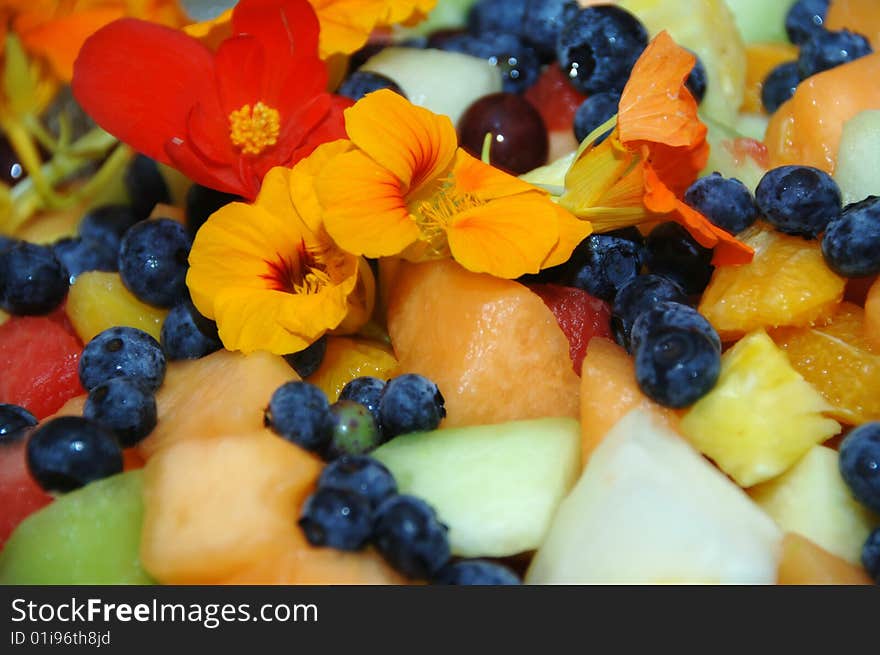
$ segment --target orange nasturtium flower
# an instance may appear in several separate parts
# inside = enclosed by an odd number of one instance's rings
[[[576,245],[592,231],[590,223],[577,219],[551,201],[547,193],[477,159],[458,147],[456,132],[449,118],[416,106],[392,91],[382,90],[370,94],[345,111],[346,130],[350,139],[350,150],[331,159],[316,178],[316,189],[328,233],[342,249],[369,257],[400,256],[414,262],[451,256],[467,269],[510,279],[566,261]]]
[[[319,49],[322,60],[337,54],[351,54],[363,46],[374,29],[402,23],[410,24],[424,18],[436,5],[437,0],[309,0],[317,15],[320,23],[320,38]],[[194,24],[185,29],[190,35],[211,42],[226,35],[231,15],[230,9],[212,20]]]
[[[616,125],[604,142],[585,144],[566,176],[565,189],[559,203],[576,215],[590,220],[599,231],[665,218],[680,222],[702,246],[715,249],[713,263],[718,265],[747,263],[753,257],[752,249],[684,203],[681,197],[706,164],[709,148],[705,138],[707,129],[697,116],[697,103],[684,84],[695,62],[695,56],[679,47],[665,31],[655,37],[637,61],[621,97]]]
[[[277,166],[267,173],[254,204],[230,203],[212,215],[197,233],[191,251],[187,283],[194,303],[201,313],[217,322],[221,341],[227,349],[247,352],[266,350],[279,355],[301,351],[327,332],[354,332],[368,320],[375,297],[375,288],[371,270],[365,260],[339,249],[328,236],[321,223],[321,211],[314,193],[313,177],[328,159],[347,147],[346,141],[335,141],[319,147],[309,159],[301,161],[292,169]]]

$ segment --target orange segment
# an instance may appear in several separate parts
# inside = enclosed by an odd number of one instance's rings
[[[848,29],[863,35],[871,42],[872,47],[876,50],[880,49],[880,4],[875,0],[832,0],[827,13],[825,22],[827,29],[836,31],[843,29]]]
[[[389,299],[388,328],[399,363],[398,373],[419,373],[437,383],[446,401],[447,416],[444,426],[477,425],[540,417],[578,417],[580,380],[571,367],[568,342],[552,313],[538,296],[519,283],[467,271],[450,259],[419,264],[402,264]]]
[[[804,326],[826,321],[840,302],[844,292],[845,280],[830,270],[825,263],[818,242],[782,234],[765,225],[757,224],[738,237],[756,250],[753,261],[747,265],[723,267],[716,269],[699,305],[699,310],[718,331],[723,340],[730,340],[757,329],[784,326]]]
[[[880,277],[872,285],[869,290],[864,305],[865,312],[864,325],[864,332],[866,340],[875,348],[880,349]]]
[[[866,339],[864,331],[864,311],[856,305],[844,303],[829,325],[812,328],[787,328],[774,331],[771,335],[776,343],[786,351],[794,368],[824,396],[835,408],[827,414],[840,421],[852,425],[880,419],[880,355]]]
[[[880,85],[868,82],[880,78],[880,53],[875,53],[849,63],[815,75],[800,83],[792,99],[783,104],[771,118],[765,136],[772,167],[791,164],[810,165],[833,174],[836,164],[837,154],[844,123],[863,110],[880,108]]]
[[[746,77],[743,102],[739,111],[743,112],[760,113],[764,112],[761,96],[764,82],[769,73],[777,66],[786,62],[796,60],[798,55],[798,47],[789,43],[751,43],[746,45]]]
[[[678,423],[678,416],[673,410],[662,407],[649,399],[641,392],[636,381],[633,361],[623,348],[608,339],[597,337],[590,341],[583,361],[581,378],[580,413],[582,441],[582,458],[585,465],[593,451],[612,427],[632,409],[639,408],[649,412],[665,425],[675,430]]]
[[[331,403],[336,401],[343,387],[354,378],[364,376],[371,376],[386,380],[397,365],[397,361],[389,347],[382,343],[371,340],[342,337],[328,337],[327,349],[319,369],[309,377],[308,381],[322,389]]]
[[[872,585],[873,583],[863,568],[850,563],[830,553],[806,538],[794,533],[786,533],[783,542],[783,551],[778,570],[777,584],[782,585]]]

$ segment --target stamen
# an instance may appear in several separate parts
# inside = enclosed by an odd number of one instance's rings
[[[257,155],[267,148],[276,144],[280,131],[280,116],[277,110],[258,101],[252,108],[248,103],[229,114],[230,136],[231,142],[245,154]]]
[[[429,197],[418,204],[412,213],[416,223],[422,235],[422,240],[428,243],[431,249],[431,254],[438,256],[448,256],[448,243],[446,237],[446,231],[452,218],[465,211],[484,205],[486,203],[471,193],[465,193],[459,192],[452,183],[445,185]]]
[[[292,257],[286,257],[279,254],[276,260],[266,262],[270,272],[262,277],[271,284],[273,289],[293,294],[316,294],[322,291],[324,287],[332,283],[331,275],[326,268],[302,241],[297,251]]]

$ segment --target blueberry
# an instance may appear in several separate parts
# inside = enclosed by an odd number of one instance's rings
[[[309,383],[300,381],[293,381],[284,384],[273,393],[268,407],[265,413],[264,422],[283,438],[313,452],[324,454],[333,434],[334,420],[327,397],[321,389]]]
[[[498,563],[481,559],[470,559],[448,564],[437,573],[432,582],[436,584],[449,585],[487,586],[510,585],[518,585],[522,583],[519,577],[507,567]]]
[[[120,444],[124,447],[132,447],[152,432],[157,422],[157,408],[154,394],[151,388],[140,379],[129,377],[110,378],[90,390],[83,409],[83,416],[98,422],[114,432]]]
[[[449,528],[440,522],[433,508],[424,501],[410,495],[394,495],[382,502],[375,511],[374,520],[374,541],[377,548],[386,560],[397,570],[410,578],[429,579],[449,561],[451,554],[447,533]]]
[[[124,184],[132,204],[132,212],[137,220],[147,219],[157,204],[171,204],[171,196],[168,186],[155,161],[144,155],[137,154],[127,168],[124,175]]]
[[[824,31],[813,36],[801,45],[798,58],[798,69],[801,80],[805,79],[813,75],[868,55],[873,52],[870,43],[866,37],[846,30],[831,32]]]
[[[814,35],[825,31],[824,23],[830,0],[799,0],[791,6],[786,15],[785,22],[785,28],[791,42],[798,45],[802,44]]]
[[[634,64],[648,43],[648,32],[639,20],[630,13],[614,5],[598,5],[582,9],[569,18],[559,33],[557,41],[557,58],[563,71],[578,90],[589,95],[605,91],[622,92]]]
[[[880,420],[862,424],[851,431],[843,440],[839,449],[839,466],[841,475],[857,500],[875,513],[880,513]]]
[[[397,486],[394,478],[385,465],[370,456],[362,455],[344,455],[327,464],[320,476],[317,484],[318,488],[336,488],[356,493],[367,498],[374,509],[385,499],[397,493]]]
[[[382,435],[372,415],[368,409],[359,403],[349,400],[339,400],[330,406],[334,421],[333,433],[328,449],[328,457],[332,459],[344,455],[360,455],[371,451],[383,443]]]
[[[862,201],[846,206],[839,217],[829,223],[822,239],[822,251],[826,262],[835,272],[846,277],[859,277],[880,274],[880,197],[872,196]]]
[[[111,272],[117,270],[117,251],[108,249],[104,242],[80,237],[63,238],[52,245],[54,254],[64,267],[69,277],[69,284],[73,284],[75,280],[81,273],[89,271],[106,271]]]
[[[376,421],[377,425],[381,427],[379,407],[382,394],[386,385],[384,381],[374,377],[366,376],[353,379],[344,386],[339,395],[339,400],[351,400],[361,404],[367,408],[371,413]]]
[[[686,86],[691,93],[698,104],[702,102],[706,92],[708,76],[705,68],[699,57],[693,52],[696,59],[694,66],[685,82]]]
[[[598,298],[608,301],[613,300],[619,288],[637,276],[641,267],[643,250],[639,245],[629,240],[617,237],[597,234],[590,236],[578,245],[572,255],[571,260],[574,270],[570,285],[583,290]]]
[[[187,231],[192,237],[211,215],[229,203],[242,200],[239,196],[208,188],[198,184],[193,184],[188,190],[185,201],[185,212]]]
[[[381,89],[388,89],[406,98],[406,95],[397,83],[387,76],[377,73],[368,71],[356,70],[349,75],[342,83],[337,90],[335,94],[349,98],[355,101],[359,100],[368,94]]]
[[[36,426],[38,422],[36,418],[25,408],[14,404],[1,403],[0,406],[0,446],[10,444],[21,440],[26,434],[29,428]]]
[[[502,76],[502,88],[504,92],[518,93],[523,91],[534,84],[540,74],[540,62],[534,50],[513,34],[508,33],[486,32],[478,36],[463,34],[444,39],[439,48],[451,52],[457,52],[485,59],[491,64],[499,68]]]
[[[478,0],[471,8],[468,15],[468,30],[473,34],[478,36],[487,32],[497,32],[513,34],[518,34],[523,24],[528,0]]]
[[[647,265],[651,272],[668,278],[679,284],[686,294],[700,294],[708,284],[714,268],[711,264],[713,254],[711,250],[700,245],[685,228],[675,222],[667,222],[659,225],[652,230],[647,239]]]
[[[50,247],[21,241],[0,252],[0,308],[13,315],[44,315],[49,313],[60,305],[68,292],[69,284],[67,272]]]
[[[686,296],[678,284],[667,278],[657,275],[648,274],[639,276],[622,286],[615,297],[612,307],[612,316],[611,323],[613,332],[618,343],[624,347],[629,348],[631,328],[638,315],[654,306],[661,301],[668,300],[678,302],[686,302]]]
[[[615,91],[607,91],[594,94],[582,102],[575,114],[573,125],[576,139],[581,143],[592,132],[618,113],[618,107],[621,95]],[[595,143],[601,143],[613,131],[610,129],[596,139]]]
[[[159,343],[150,335],[138,329],[125,326],[117,326],[103,331],[94,337],[85,347],[80,358],[79,367],[79,379],[85,389],[90,390],[110,379],[117,377],[133,377],[141,379],[152,390],[158,389],[164,379],[166,368],[166,358]]]
[[[876,583],[880,585],[880,527],[871,532],[863,546],[861,554],[861,562],[867,572]]]
[[[684,202],[705,216],[715,225],[734,235],[753,225],[758,216],[758,207],[750,190],[737,178],[724,178],[718,172],[698,179],[685,191]]]
[[[756,189],[756,202],[762,214],[777,229],[783,233],[802,236],[806,238],[814,238],[823,231],[829,222],[841,214],[841,193],[835,181],[824,171],[806,166],[789,165],[772,169],[765,173]]]
[[[761,92],[762,105],[768,114],[772,114],[785,102],[793,96],[800,81],[800,76],[797,61],[781,63],[773,68],[764,80]]]
[[[295,370],[300,377],[304,379],[309,377],[317,371],[323,361],[327,347],[327,336],[323,335],[303,350],[296,353],[292,353],[284,356],[289,365]]]
[[[174,220],[162,218],[143,221],[130,228],[122,239],[118,257],[119,273],[124,284],[135,296],[147,303],[160,307],[171,307],[184,299],[187,292],[185,280],[188,266],[188,257],[192,242],[182,225]]]
[[[310,544],[314,546],[335,548],[341,550],[354,551],[359,550],[365,546],[372,533],[371,506],[365,497],[347,490],[325,487],[317,490],[306,500],[298,523]]]
[[[68,492],[95,480],[106,478],[123,470],[122,450],[113,433],[102,425],[89,419],[75,416],[63,416],[48,421],[35,430],[27,441],[26,450],[27,466],[32,476],[45,491]]]
[[[172,360],[197,359],[214,352],[223,347],[218,338],[205,334],[199,326],[195,317],[198,312],[189,299],[185,299],[170,310],[163,322],[160,334],[160,343],[167,359]]]
[[[415,374],[405,374],[389,381],[383,391],[380,401],[379,412],[383,436],[387,439],[406,433],[435,430],[446,414],[444,399],[436,384],[422,376]]]
[[[102,243],[107,250],[117,255],[123,235],[139,220],[131,207],[124,205],[104,205],[90,211],[82,218],[78,228],[78,235],[84,239]],[[118,267],[114,265],[114,271]]]
[[[642,247],[645,245],[645,239],[638,227],[634,226],[629,226],[621,228],[604,233],[608,236],[613,236],[631,241]]]
[[[526,0],[522,24],[519,28],[521,34],[545,59],[550,60],[555,56],[557,39],[562,26],[578,12],[579,8],[577,2],[570,0]]]
[[[663,406],[674,408],[688,407],[701,398],[713,388],[720,374],[721,342],[716,332],[706,320],[693,308],[679,303],[664,301],[638,316],[632,330],[632,348],[634,352],[636,379],[640,388],[647,396]]]

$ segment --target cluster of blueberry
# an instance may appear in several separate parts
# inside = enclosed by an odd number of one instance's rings
[[[842,442],[839,451],[839,465],[841,474],[856,499],[862,504],[876,513],[880,513],[880,422],[871,422],[862,425],[852,430]],[[880,527],[870,534],[863,547],[861,560],[866,570],[873,579],[880,584]]]
[[[767,77],[762,88],[762,102],[768,113],[772,113],[793,95],[799,83],[808,77],[872,53],[872,47],[866,37],[848,30],[828,31],[824,24],[830,0],[798,0],[790,9],[786,16],[785,28],[791,42],[800,47],[797,61],[783,63],[774,68]]]
[[[447,584],[515,584],[519,579],[503,565],[481,560],[465,560],[452,563],[446,526],[440,522],[433,508],[421,499],[397,493],[397,485],[390,471],[381,463],[367,454],[389,439],[405,434],[436,429],[445,414],[444,400],[436,384],[419,375],[405,374],[386,382],[373,377],[358,377],[346,384],[335,403],[330,404],[324,392],[308,382],[296,381],[284,384],[273,393],[265,413],[265,423],[280,436],[329,460],[318,482],[317,488],[304,505],[299,523],[311,545],[347,550],[360,550],[372,542],[391,565],[403,574],[416,579],[428,579]]]

